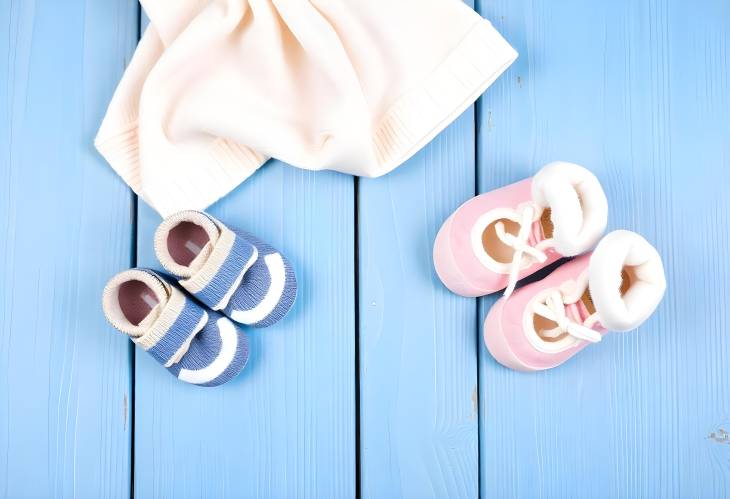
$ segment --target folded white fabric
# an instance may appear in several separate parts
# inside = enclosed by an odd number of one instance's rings
[[[310,170],[331,169],[353,174],[373,177],[385,174],[409,158],[468,107],[511,63],[518,55],[489,23],[458,0],[141,0],[151,22],[115,94],[96,140],[96,146],[122,178],[163,216],[184,209],[203,209],[241,183],[270,157]]]

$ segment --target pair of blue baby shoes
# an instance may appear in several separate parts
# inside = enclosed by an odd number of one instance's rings
[[[196,211],[183,211],[165,219],[157,229],[154,243],[157,257],[170,276],[149,269],[135,268],[117,274],[106,285],[103,296],[103,307],[106,318],[115,328],[126,334],[180,380],[201,386],[218,386],[230,380],[245,368],[249,355],[249,340],[240,326],[267,327],[282,319],[294,303],[297,289],[296,279],[291,265],[278,251],[246,232],[230,229],[208,214]]]

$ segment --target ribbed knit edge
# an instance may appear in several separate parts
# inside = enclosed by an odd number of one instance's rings
[[[401,164],[423,147],[471,105],[509,66],[518,57],[517,53],[486,20],[479,20],[460,43],[423,83],[398,99],[380,120],[375,129],[372,141],[378,165],[376,176],[384,175]],[[209,146],[211,161],[200,168],[200,174],[194,177],[175,175],[170,176],[164,194],[155,193],[155,199],[151,199],[144,190],[140,165],[138,127],[136,119],[112,134],[98,135],[95,141],[96,148],[135,193],[149,204],[164,217],[184,209],[204,209],[231,191],[256,171],[268,158],[245,146],[219,138]]]
[[[103,311],[108,322],[118,330],[130,336],[133,340],[142,337],[150,326],[149,322],[160,317],[147,317],[137,325],[131,324],[122,313],[119,301],[119,289],[122,284],[135,280],[145,283],[153,292],[159,303],[160,311],[169,300],[170,290],[168,285],[155,274],[145,269],[134,268],[118,273],[109,280],[104,289],[102,299]]]
[[[160,315],[157,319],[141,337],[133,338],[132,341],[139,345],[145,350],[149,350],[155,346],[159,341],[171,328],[185,307],[186,302],[189,298],[186,297],[183,292],[174,286],[170,286],[170,295],[168,300],[161,311]]]
[[[519,55],[486,20],[480,20],[467,34],[441,65],[419,86],[399,98],[385,114],[376,128],[373,139],[373,144],[380,170],[376,176],[385,174],[401,164],[423,147],[471,105],[510,65]]]
[[[144,200],[164,217],[184,209],[204,209],[231,191],[251,175],[266,162],[268,158],[247,147],[222,139],[217,139],[208,148],[211,161],[201,166],[199,174],[192,178],[188,176],[170,176],[164,196],[158,195],[152,200],[144,190],[140,162],[138,124],[136,120],[114,134],[106,136],[97,136],[95,146],[100,153],[136,194]]]
[[[221,225],[219,237],[215,244],[211,253],[206,261],[198,271],[193,276],[179,281],[180,285],[192,294],[198,293],[206,287],[217,275],[234,247],[236,236],[231,230]]]
[[[154,247],[157,258],[166,270],[178,278],[189,278],[197,272],[209,255],[205,255],[205,248],[188,266],[177,264],[170,254],[168,246],[168,237],[170,232],[180,224],[184,222],[191,222],[205,230],[211,247],[215,247],[221,232],[220,223],[205,213],[193,210],[185,210],[176,213],[164,219],[155,231],[154,240]],[[205,259],[199,262],[201,257]]]
[[[137,121],[133,120],[127,127],[120,130],[117,134],[106,137],[97,136],[94,143],[95,147],[108,162],[121,178],[128,184],[137,195],[144,198],[141,192],[141,178],[139,166],[139,150]]]

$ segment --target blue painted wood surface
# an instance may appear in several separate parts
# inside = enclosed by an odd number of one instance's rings
[[[354,225],[353,184],[351,177],[334,173],[314,174],[275,163],[270,163],[227,198],[213,207],[210,212],[233,226],[243,227],[257,234],[286,254],[294,264],[300,284],[297,302],[287,319],[273,328],[249,330],[252,354],[244,373],[228,385],[208,390],[178,382],[142,351],[136,351],[135,456],[135,497],[355,497],[356,452],[355,413]],[[140,205],[138,249],[140,265],[158,267],[152,245],[154,230],[161,219],[150,208]]]
[[[385,178],[357,181],[341,174],[304,172],[273,161],[211,210],[216,216],[261,235],[285,252],[296,265],[302,289],[293,314],[273,329],[251,332],[253,355],[248,371],[228,386],[205,390],[180,384],[105,323],[98,303],[107,277],[133,264],[156,266],[150,241],[159,217],[135,198],[92,149],[91,142],[112,92],[135,46],[139,8],[133,0],[1,1],[0,6],[0,334],[0,497],[130,497],[224,497],[727,497],[730,493],[730,447],[720,430],[730,431],[728,311],[730,191],[730,4],[725,0],[679,1],[483,0],[475,5],[522,54],[474,107],[407,163]],[[610,227],[635,229],[655,243],[664,257],[670,291],[656,314],[636,332],[610,337],[559,368],[539,374],[516,374],[494,363],[481,342],[481,322],[494,298],[471,300],[448,294],[433,273],[430,253],[435,232],[448,214],[471,195],[526,177],[553,158],[581,162],[598,174],[610,200]]]
[[[132,0],[15,2],[1,2],[0,27],[0,207],[0,497],[129,497],[131,468],[131,379],[129,342],[112,330],[99,312],[100,296],[107,276],[130,263],[133,223],[131,206],[134,198],[93,149],[91,142],[107,103],[137,42],[136,7]]]
[[[557,369],[533,375],[511,372],[497,365],[484,348],[480,349],[481,490],[484,497],[727,497],[730,493],[730,444],[709,437],[729,428],[730,394],[728,323],[730,203],[728,198],[730,157],[730,4],[726,0],[589,2],[579,0],[519,2],[507,0],[481,3],[482,14],[493,19],[522,56],[484,97],[478,118],[479,190],[485,191],[530,175],[548,160],[561,159],[585,164],[599,176],[609,200],[609,227],[637,230],[658,247],[667,270],[668,292],[656,314],[635,332],[612,335]],[[494,298],[481,301],[481,319]]]
[[[433,241],[440,226],[455,205],[474,194],[474,114],[471,108],[435,140],[399,169],[382,179],[360,179],[359,213],[360,275],[360,416],[362,498],[410,497],[476,497],[478,488],[478,436],[476,302],[455,296],[443,287],[433,271],[431,255]]]
[[[144,352],[136,351],[135,458],[135,497],[333,497],[345,499],[356,496],[355,310],[354,233],[354,178],[331,172],[313,173],[271,161],[240,187],[209,210],[230,225],[253,232],[285,254],[295,267],[299,285],[297,302],[285,320],[273,327],[249,331],[252,355],[242,375],[227,385],[208,391],[176,381]],[[153,233],[161,219],[149,207],[139,201],[138,265],[160,268],[153,251]]]

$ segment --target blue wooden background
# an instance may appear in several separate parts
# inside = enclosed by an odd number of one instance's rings
[[[134,264],[156,266],[151,243],[158,216],[135,198],[92,148],[92,140],[112,93],[137,43],[141,16],[135,0],[0,0],[0,497],[176,497],[424,498],[429,497],[727,497],[730,493],[730,312],[730,179],[730,3],[726,0],[483,0],[475,5],[522,54],[481,100],[409,162],[385,178],[357,180],[340,174],[304,172],[273,161],[211,210],[227,222],[251,230],[283,250],[295,263],[301,284],[298,304],[283,324],[251,333],[254,355],[244,375],[220,389],[198,389],[178,382],[103,321],[100,293],[109,276]],[[638,230],[659,247],[668,275],[668,294],[655,315],[636,332],[613,335],[556,370],[534,374],[515,373],[496,364],[480,341],[480,324],[494,298],[464,299],[446,292],[431,269],[431,248],[437,229],[450,212],[470,196],[526,177],[554,158],[582,163],[598,174],[610,201],[610,227]]]

